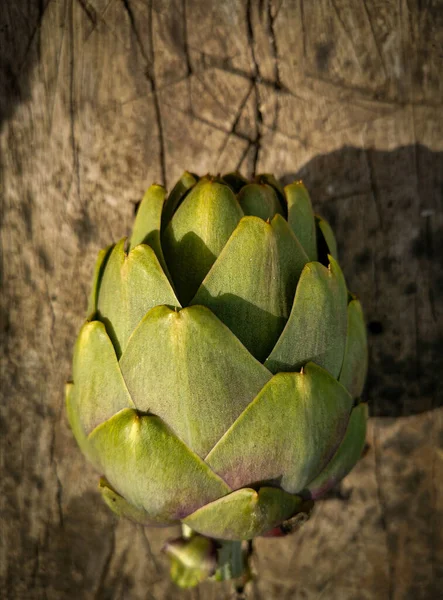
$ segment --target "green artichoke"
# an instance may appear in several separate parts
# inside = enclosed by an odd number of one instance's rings
[[[272,175],[260,175],[251,183],[236,173],[218,177],[199,177],[185,172],[168,197],[162,185],[151,185],[140,204],[130,240],[124,239],[99,253],[87,315],[74,349],[73,383],[67,384],[67,409],[72,430],[83,453],[102,476],[99,485],[105,501],[116,513],[145,525],[164,526],[181,522],[199,534],[215,540],[248,540],[270,531],[306,509],[306,501],[317,499],[347,474],[359,458],[365,442],[367,406],[359,401],[367,370],[367,347],[364,320],[359,300],[349,294],[339,264],[334,236],[327,222],[314,215],[307,189],[299,181],[282,188]],[[207,545],[193,540],[194,555]]]

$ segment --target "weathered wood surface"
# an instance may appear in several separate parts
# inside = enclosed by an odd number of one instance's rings
[[[298,533],[283,540],[258,540],[253,563],[259,575],[248,593],[251,598],[343,599],[443,599],[443,397],[440,381],[443,368],[442,298],[443,284],[443,4],[437,0],[284,0],[280,1],[202,0],[5,0],[0,3],[1,216],[2,292],[0,539],[0,597],[10,599],[98,599],[228,598],[229,588],[204,585],[199,591],[179,592],[168,582],[167,565],[158,550],[171,531],[143,530],[127,522],[116,522],[96,493],[96,476],[80,456],[68,427],[63,404],[63,382],[69,378],[72,345],[83,317],[93,263],[98,249],[128,233],[135,205],[151,181],[170,183],[186,168],[202,173],[239,168],[245,172],[272,171],[286,179],[298,172],[309,184],[317,210],[331,220],[337,232],[344,270],[351,288],[361,296],[370,325],[371,369],[366,393],[373,413],[368,439],[370,449],[338,493],[319,504],[311,521]]]

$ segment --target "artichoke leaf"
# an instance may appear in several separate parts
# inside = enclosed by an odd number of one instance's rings
[[[307,485],[307,489],[310,493],[312,498],[316,499],[322,496],[349,473],[360,458],[365,444],[368,409],[367,404],[361,403],[355,407],[352,411],[348,426],[344,438],[336,452],[326,467]]]
[[[272,349],[284,327],[291,308],[298,279],[308,259],[304,251],[281,215],[276,215],[270,224],[254,216],[244,217],[241,221],[197,292],[191,303],[207,306],[219,317],[258,360],[263,361]]]
[[[267,184],[271,186],[275,191],[281,202],[284,209],[287,208],[286,204],[286,200],[283,186],[280,183],[273,174],[265,173],[256,176],[255,181],[261,184]]]
[[[164,203],[161,224],[162,232],[170,221],[173,215],[187,193],[197,182],[197,178],[192,174],[187,171],[185,171],[174,187]]]
[[[360,303],[357,299],[353,299],[348,305],[347,312],[347,336],[343,363],[340,374],[339,380],[348,390],[353,398],[359,398],[362,393],[367,372],[368,364],[368,353],[366,328],[362,308]]]
[[[121,373],[120,368],[114,348],[103,323],[95,321],[85,323],[80,332],[75,345],[73,363],[73,378],[75,386],[75,400],[82,429],[87,435],[98,425],[112,416],[121,409],[134,406]]]
[[[325,370],[310,362],[301,373],[280,373],[274,376],[210,452],[205,460],[234,490],[257,482],[272,482],[291,494],[299,493],[305,486],[329,461],[344,436],[353,402],[347,390]]]
[[[178,208],[164,232],[162,242],[166,260],[180,300],[183,305],[187,305],[191,299],[225,245],[243,215],[242,211],[234,194],[229,186],[208,178],[203,178],[192,189]]]
[[[135,507],[125,500],[119,493],[114,490],[105,477],[101,477],[99,481],[99,487],[103,500],[112,511],[119,517],[127,518],[134,522],[147,526],[157,525],[148,516],[145,510]]]
[[[147,190],[138,209],[136,216],[129,247],[129,251],[133,250],[138,244],[145,244],[151,247],[154,251],[161,266],[163,271],[167,276],[170,281],[171,279],[166,264],[161,246],[160,233],[162,213],[165,201],[166,191],[164,187],[157,184],[152,184]]]
[[[68,419],[74,437],[80,449],[84,455],[95,468],[99,471],[99,463],[92,448],[89,443],[80,419],[79,409],[76,400],[76,390],[74,384],[72,382],[65,384],[65,400]]]
[[[277,214],[283,215],[283,209],[275,191],[271,186],[263,183],[251,183],[242,188],[237,197],[243,211],[246,216],[255,216],[265,220],[271,220]]]
[[[124,252],[125,238],[114,247],[110,256],[102,279],[98,301],[98,317],[106,325],[108,333],[112,340],[118,356],[122,353],[130,336],[146,312],[154,306],[165,304],[177,307],[181,306],[178,301],[167,277],[163,271],[155,253],[151,247],[144,244],[139,244],[127,254]]]
[[[316,226],[311,200],[308,192],[302,181],[296,181],[284,188],[288,206],[288,222],[295,235],[305,251],[310,261],[317,261],[317,255]]]
[[[271,372],[299,370],[307,362],[312,361],[328,370],[337,379],[342,366],[346,339],[347,315],[347,293],[346,284],[341,269],[333,257],[329,256],[330,265],[328,269],[317,262],[311,262],[306,265],[302,273],[298,284],[292,309],[286,326],[271,353],[264,363]]]
[[[172,521],[179,520],[204,505],[228,493],[230,489],[209,467],[182,442],[158,416],[143,414],[133,409],[124,409],[100,425],[88,436],[88,440],[100,464],[101,471],[114,489],[138,510],[145,510],[149,519],[158,524],[168,524]]]
[[[88,301],[87,314],[87,320],[91,321],[95,319],[99,292],[101,282],[106,265],[107,262],[114,245],[111,245],[99,251],[94,270],[93,283]]]
[[[271,373],[251,355],[225,325],[207,308],[200,306],[192,306],[177,312],[161,305],[149,311],[133,334],[120,361],[120,365],[124,378],[138,409],[145,411],[149,410],[164,419],[177,435],[200,456],[204,457],[271,377]]]
[[[319,257],[324,253],[332,255],[337,261],[338,258],[338,252],[336,239],[333,231],[329,223],[324,219],[316,215],[317,238],[318,250]],[[324,248],[324,251],[321,249]]]
[[[199,509],[185,518],[183,522],[201,534],[223,540],[248,540],[267,532],[295,514],[301,507],[304,501],[298,496],[289,494],[277,488],[267,487],[261,487],[258,492],[253,489],[245,488],[233,492]]]
[[[238,172],[235,172],[227,173],[222,176],[222,180],[229,185],[235,194],[238,194],[243,187],[250,182]]]

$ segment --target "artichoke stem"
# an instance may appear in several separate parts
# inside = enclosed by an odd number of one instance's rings
[[[213,544],[216,550],[216,567],[213,573],[212,578],[217,581],[236,580],[235,585],[236,591],[242,593],[245,585],[251,579],[251,575],[249,565],[249,560],[252,553],[253,544],[252,540],[247,542],[241,541],[217,540],[209,538]],[[185,524],[182,524],[182,539],[189,540],[198,534]]]
[[[218,541],[219,547],[217,552],[218,560],[218,565],[214,577],[216,581],[223,581],[233,579],[238,579],[247,576],[248,572],[248,560],[247,551],[242,541],[228,541],[224,540],[222,541]]]

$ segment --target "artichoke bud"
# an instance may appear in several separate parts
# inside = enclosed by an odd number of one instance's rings
[[[83,453],[101,475],[100,488],[104,501],[116,514],[147,526],[186,524],[193,533],[167,545],[173,579],[184,588],[211,576],[218,578],[234,577],[244,566],[240,543],[271,532],[288,533],[310,514],[311,504],[345,476],[359,459],[365,443],[367,405],[360,401],[367,369],[367,341],[362,305],[349,291],[337,258],[337,245],[329,223],[314,215],[309,192],[299,180],[283,188],[271,174],[262,174],[249,182],[237,172],[215,177],[184,173],[169,195],[161,185],[150,186],[139,207],[130,241],[123,239],[99,253],[85,321],[74,349],[73,382],[66,386],[66,402],[71,429]]]
[[[170,560],[171,565],[170,570],[171,579],[180,587],[185,588],[193,587],[216,573],[217,565],[217,545],[215,541],[200,535],[194,535],[189,538],[179,538],[166,543],[163,550]]]
[[[238,195],[238,200],[245,215],[254,215],[266,221],[270,221],[276,214],[284,215],[283,208],[275,190],[269,185],[265,183],[252,183],[242,187]]]

